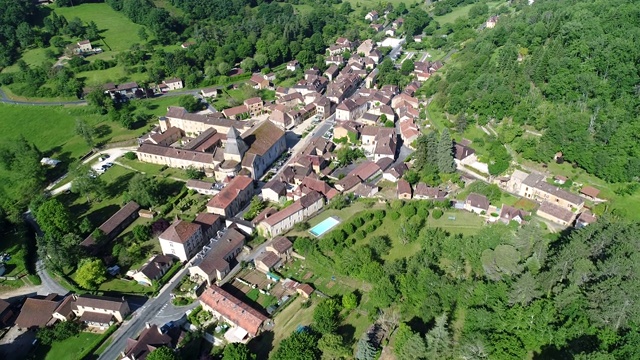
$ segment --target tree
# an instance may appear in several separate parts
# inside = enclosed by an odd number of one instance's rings
[[[251,220],[254,218],[262,211],[266,208],[266,204],[265,203],[262,199],[257,196],[254,196],[251,201],[249,208],[247,211],[244,215],[244,219],[247,220]]]
[[[467,126],[467,119],[465,114],[464,113],[460,113],[455,119],[455,124],[456,132],[460,133],[461,134],[466,130]]]
[[[313,316],[313,328],[322,334],[331,333],[335,332],[339,324],[339,314],[340,308],[338,304],[335,300],[331,299],[325,299],[318,304],[314,311]]]
[[[344,309],[349,310],[355,309],[358,305],[358,300],[356,294],[352,292],[345,294],[342,297],[342,305]]]
[[[377,355],[377,351],[373,344],[372,344],[368,333],[365,332],[359,340],[357,344],[355,358],[358,360],[371,360],[375,359]]]
[[[172,349],[166,346],[161,346],[152,351],[147,355],[146,360],[180,360],[180,356]]]
[[[246,344],[238,343],[232,343],[225,346],[222,359],[225,360],[256,360],[256,355],[251,353],[249,349]]]
[[[138,35],[141,40],[146,41],[148,40],[149,36],[144,27],[141,27],[138,32]]]
[[[413,60],[409,59],[407,59],[403,61],[401,65],[401,73],[406,76],[407,75],[411,74],[414,70],[415,66]]]
[[[108,111],[108,108],[112,103],[110,98],[106,95],[101,87],[97,87],[90,91],[86,96],[88,103],[94,106],[100,110],[101,114],[105,115]]]
[[[40,227],[44,233],[53,238],[59,238],[68,233],[72,232],[74,223],[68,210],[59,200],[54,198],[46,201],[36,210],[36,218]]]
[[[456,168],[453,153],[453,145],[451,137],[447,128],[442,131],[438,145],[437,156],[437,161],[440,172],[447,173],[454,173]]]
[[[94,21],[90,21],[88,24],[86,31],[86,37],[91,40],[96,40],[100,38],[99,30],[96,23]]]
[[[184,108],[189,112],[196,112],[202,109],[203,105],[200,99],[195,97],[191,95],[184,95],[180,97],[178,102],[180,106]]]
[[[274,360],[317,360],[320,356],[320,352],[318,348],[318,336],[304,329],[300,331],[296,331],[282,341],[278,349],[272,354],[271,359]]]
[[[359,158],[363,158],[365,157],[364,153],[361,149],[357,148],[351,148],[347,146],[344,146],[337,150],[337,159],[339,163],[339,166],[344,166],[352,163]]]
[[[124,154],[123,157],[128,160],[136,160],[137,158],[136,154],[133,152],[129,151]]]
[[[16,29],[16,36],[20,44],[23,49],[29,46],[34,43],[35,35],[31,26],[25,22],[20,23]]]
[[[94,227],[90,220],[89,221],[88,217],[84,217],[82,221],[80,222],[79,227],[80,231],[84,234],[87,234],[91,232]]]
[[[136,201],[141,207],[148,207],[159,204],[160,199],[159,183],[154,179],[143,174],[136,174],[129,182],[127,194],[130,199]]]
[[[98,175],[95,170],[94,170],[87,165],[82,164],[77,166],[72,164],[72,170],[70,173],[74,180],[71,184],[71,191],[85,197],[87,202],[91,202],[91,195],[98,197],[104,196],[106,191],[106,185],[102,179]]]
[[[342,336],[337,334],[324,334],[318,342],[318,347],[322,353],[322,360],[337,360],[342,359],[351,355],[351,349],[346,345]]]
[[[196,167],[191,166],[186,169],[186,174],[189,179],[200,179],[204,178],[205,174],[204,172],[199,169],[194,168]]]
[[[89,258],[82,261],[77,271],[75,280],[81,287],[92,290],[97,289],[100,284],[106,281],[106,268],[102,260],[98,259],[93,259]]]
[[[132,232],[136,241],[140,242],[144,242],[148,240],[151,236],[151,228],[147,225],[136,225],[132,230]]]
[[[257,63],[254,59],[249,57],[249,58],[244,59],[241,63],[241,68],[246,72],[250,72],[257,68]]]
[[[412,333],[403,343],[397,352],[400,358],[408,360],[412,360],[425,359],[425,355],[427,348],[423,339],[418,333]]]
[[[442,358],[442,357],[451,352],[451,346],[452,340],[447,328],[447,317],[446,313],[444,313],[436,318],[434,327],[426,334],[426,338],[428,347],[427,354],[427,358],[432,359]]]
[[[220,74],[224,76],[228,75],[232,68],[228,63],[223,61],[224,62],[220,62],[217,66],[217,69]]]

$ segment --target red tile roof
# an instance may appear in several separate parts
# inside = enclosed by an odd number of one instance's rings
[[[179,243],[184,243],[197,232],[201,229],[200,225],[186,221],[181,220],[177,220],[166,230],[160,235],[161,239]]]
[[[267,317],[218,286],[212,285],[203,292],[199,299],[204,304],[220,314],[234,324],[243,329],[253,336],[257,335],[263,322],[267,320]]]
[[[207,203],[207,206],[222,209],[226,209],[236,198],[240,192],[245,190],[253,186],[253,180],[246,176],[237,176],[224,188]]]
[[[411,195],[412,191],[411,189],[411,185],[405,180],[403,179],[399,179],[397,185],[397,194],[399,195],[403,194],[407,194]]]
[[[19,328],[26,329],[45,327],[51,318],[53,313],[58,306],[59,302],[45,299],[27,298],[24,304],[20,310],[20,313],[15,322]],[[55,298],[58,294],[51,294]]]
[[[279,253],[284,253],[288,250],[292,248],[293,245],[289,239],[283,236],[278,236],[272,241],[271,246],[272,247]]]
[[[580,191],[580,193],[596,199],[600,192],[600,190],[590,186],[584,186]]]

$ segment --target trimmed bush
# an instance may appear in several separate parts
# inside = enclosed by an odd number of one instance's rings
[[[428,217],[429,213],[429,212],[426,208],[422,207],[417,210],[417,215],[423,218],[424,218]]]
[[[374,218],[380,220],[382,220],[383,219],[385,215],[385,211],[383,210],[377,210],[375,211],[374,212]]]
[[[416,209],[413,204],[409,203],[408,203],[401,209],[401,213],[402,213],[404,217],[409,218],[415,215],[416,213]]]
[[[400,217],[400,213],[396,211],[390,211],[388,215],[393,220],[398,220]]]
[[[366,236],[366,232],[363,230],[359,230],[354,234],[354,238],[359,241],[359,240],[363,240]]]
[[[374,212],[369,211],[364,214],[364,219],[366,222],[371,221],[374,217]]]
[[[433,209],[432,215],[434,219],[438,219],[442,217],[444,213],[443,212],[441,209],[435,209],[434,211]]]
[[[350,223],[345,223],[343,226],[343,230],[349,235],[351,235],[356,231],[359,226],[354,225],[353,223],[349,222]]]

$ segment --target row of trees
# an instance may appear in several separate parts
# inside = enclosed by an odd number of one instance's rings
[[[433,186],[439,185],[442,182],[440,174],[451,174],[455,172],[456,168],[454,157],[454,151],[453,142],[449,130],[445,128],[441,133],[438,139],[436,132],[430,132],[425,135],[421,135],[416,141],[416,150],[413,155],[415,163],[412,169],[405,174],[405,178],[409,183],[414,184],[421,181]]]

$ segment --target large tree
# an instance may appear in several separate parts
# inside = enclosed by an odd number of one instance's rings
[[[177,352],[170,348],[166,346],[162,346],[157,348],[148,354],[146,358],[148,360],[180,360],[180,357]]]
[[[53,198],[48,200],[39,206],[36,212],[36,218],[40,227],[44,233],[52,238],[60,238],[66,234],[72,232],[74,229],[74,222],[68,209],[57,199]]]
[[[445,128],[441,133],[440,138],[438,143],[437,154],[437,163],[439,171],[443,173],[454,173],[456,168],[453,153],[453,143],[448,129]]]
[[[79,268],[76,272],[75,281],[82,287],[86,289],[93,290],[97,289],[102,282],[106,281],[106,268],[102,260],[98,259],[92,259],[88,258],[83,260],[80,264]]]
[[[323,334],[335,332],[339,324],[339,316],[340,306],[336,300],[332,299],[325,299],[318,304],[314,310],[313,317],[313,327],[318,331]]]
[[[299,331],[296,331],[282,341],[276,351],[270,357],[271,360],[317,360],[320,356],[320,352],[318,348],[318,336],[306,330]]]
[[[232,343],[225,346],[223,353],[223,360],[255,360],[256,358],[255,354],[252,354],[246,344],[238,343]]]
[[[144,207],[149,207],[155,205],[157,205],[160,200],[160,194],[159,183],[154,178],[141,174],[136,174],[129,182],[127,194],[130,199],[135,201],[140,205]]]

